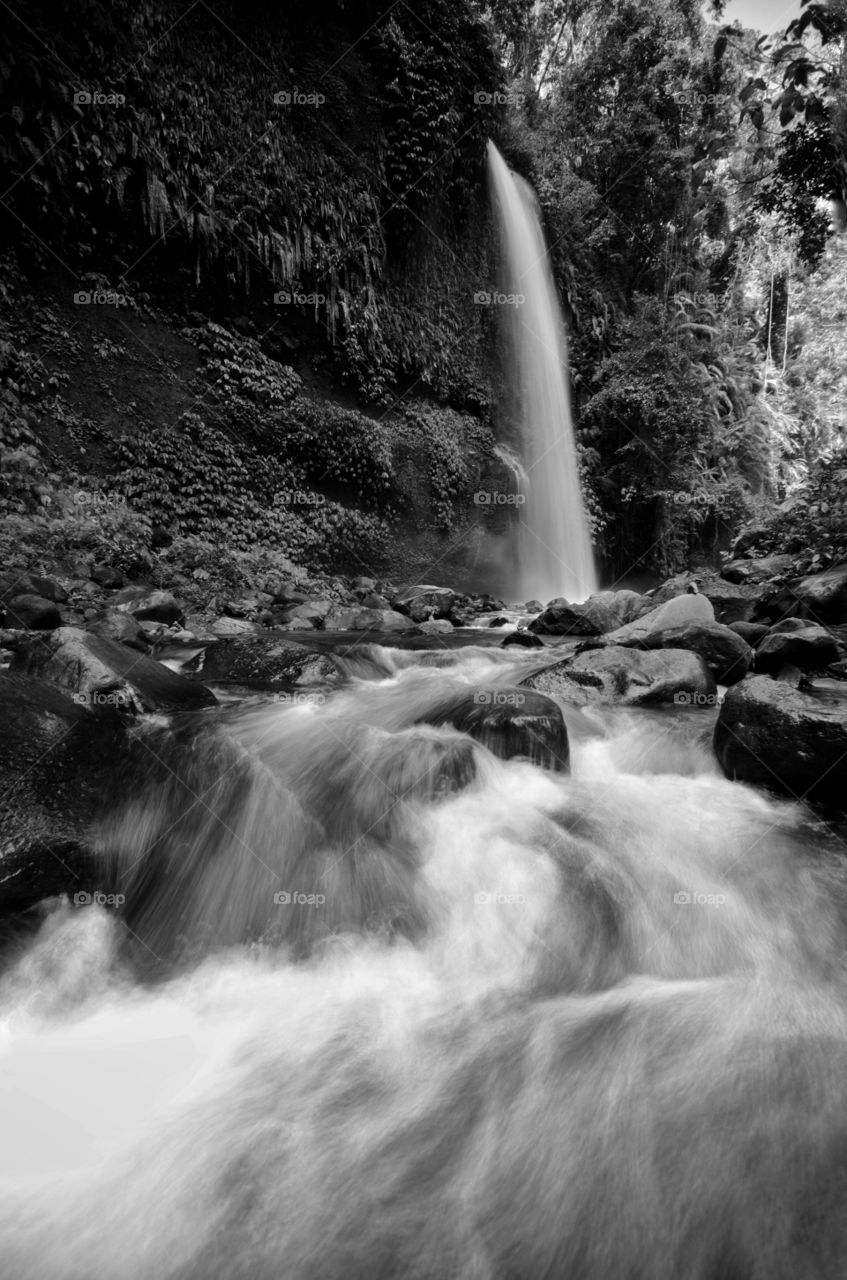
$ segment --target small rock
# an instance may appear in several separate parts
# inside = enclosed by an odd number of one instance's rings
[[[185,615],[182,607],[170,592],[137,586],[124,588],[112,600],[112,606],[128,613],[141,620],[149,620],[167,624],[176,623],[184,625]]]
[[[124,575],[110,566],[101,564],[93,567],[90,574],[92,581],[107,589],[119,589],[123,587],[125,582]]]
[[[416,629],[422,633],[431,635],[446,634],[452,633],[455,629],[452,622],[447,619],[432,619],[416,625]]]
[[[144,653],[149,652],[150,646],[143,628],[132,615],[115,610],[111,610],[104,614],[99,611],[88,627],[89,632],[107,639],[120,643]]]

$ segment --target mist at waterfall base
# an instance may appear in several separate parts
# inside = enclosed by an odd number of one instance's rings
[[[567,709],[572,774],[501,758],[452,728],[420,723],[475,689],[513,688],[538,656],[471,647],[449,651],[366,650],[349,663],[350,684],[323,699],[301,693],[285,706],[259,697],[172,729],[153,716],[139,730],[148,764],[100,826],[105,888],[126,898],[122,910],[55,902],[33,937],[5,955],[0,991],[0,1275],[18,1280],[386,1280],[639,1279],[844,1278],[846,1253],[847,1039],[845,899],[836,839],[800,808],[722,779],[711,756],[709,713]]]
[[[596,570],[583,498],[581,492],[569,393],[566,337],[536,199],[532,188],[510,169],[493,143],[488,142],[488,167],[495,217],[501,240],[502,291],[495,295],[506,357],[504,380],[505,397],[526,479],[518,488],[523,501],[517,512],[509,557],[508,578],[501,588],[510,599],[547,601],[560,596],[579,603],[597,590]]]

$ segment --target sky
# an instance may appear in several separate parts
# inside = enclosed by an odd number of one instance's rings
[[[788,24],[802,12],[800,0],[729,0],[724,11],[722,21],[728,23],[739,20],[744,27],[754,28],[763,33],[783,31]]]

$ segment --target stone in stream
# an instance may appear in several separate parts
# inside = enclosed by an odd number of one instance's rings
[[[720,710],[714,736],[714,749],[726,777],[847,809],[847,685],[842,684],[843,694],[830,687],[816,692],[806,692],[765,675],[750,676],[727,692]]]
[[[706,663],[698,654],[682,649],[646,650],[621,646],[605,646],[580,652],[533,672],[519,683],[522,687],[560,696],[569,704],[578,707],[598,703],[644,706],[690,702],[698,704],[715,701],[716,682]]]
[[[358,606],[335,605],[327,612],[323,619],[323,631],[347,631],[406,632],[417,629],[404,614],[390,609],[374,609]]]
[[[449,588],[420,584],[409,588],[397,595],[393,602],[393,608],[400,613],[408,615],[414,622],[421,622],[436,618],[448,618],[456,598],[455,593]]]
[[[755,666],[757,673],[776,674],[784,666],[789,665],[805,670],[821,670],[839,659],[839,648],[833,636],[823,627],[788,618],[788,622],[799,621],[801,626],[783,630],[785,624],[778,624],[760,641],[755,654]]]
[[[603,639],[604,644],[641,647],[647,649],[687,649],[703,657],[719,684],[732,684],[743,678],[749,670],[752,662],[752,650],[745,640],[730,628],[715,622],[712,604],[704,595],[687,594],[666,602],[630,624],[606,635]]]
[[[500,647],[505,647],[516,646],[528,648],[545,648],[543,640],[536,634],[527,630],[519,630],[521,629],[509,633],[502,639]]]
[[[71,627],[62,627],[52,632],[30,638],[26,645],[16,651],[11,667],[13,672],[40,677],[67,691],[81,704],[100,711],[115,709],[130,713],[197,709],[216,705],[216,699],[203,685],[187,680],[151,658],[131,650],[116,641]]]
[[[198,674],[206,683],[232,683],[282,689],[291,686],[306,686],[338,682],[340,676],[339,668],[330,655],[319,653],[306,646],[280,637],[277,633],[255,636],[225,638],[207,647]]]
[[[543,611],[528,624],[531,631],[542,634],[579,636],[604,634],[631,622],[653,606],[650,599],[635,592],[624,590],[599,592],[580,604],[571,604],[563,598],[551,601]]]
[[[567,771],[569,767],[569,747],[567,731],[561,709],[553,699],[523,687],[490,687],[452,695],[441,704],[429,709],[422,719],[427,723],[435,725],[450,725],[474,738],[503,760],[521,757],[555,771]]]
[[[89,844],[88,828],[110,786],[109,780],[126,743],[126,732],[117,715],[96,715],[51,684],[22,674],[0,674],[0,912],[25,910],[47,897],[93,890],[99,887],[95,860]]]
[[[118,642],[143,653],[148,653],[151,646],[141,625],[131,614],[116,610],[106,610],[94,618],[88,625],[88,632]]]
[[[170,592],[137,586],[129,586],[118,592],[111,600],[112,607],[129,613],[140,620],[147,620],[169,624],[176,623],[184,626],[185,616],[183,608]]]

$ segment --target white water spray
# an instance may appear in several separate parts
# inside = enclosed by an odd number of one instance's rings
[[[534,194],[528,183],[511,171],[493,143],[488,144],[488,164],[497,219],[502,230],[504,287],[498,298],[506,298],[498,310],[507,330],[508,375],[517,408],[521,449],[528,478],[526,500],[518,512],[515,555],[517,579],[507,585],[508,593],[518,599],[566,597],[573,602],[581,601],[597,590],[596,570],[580,486],[567,379],[567,350],[564,328]]]

